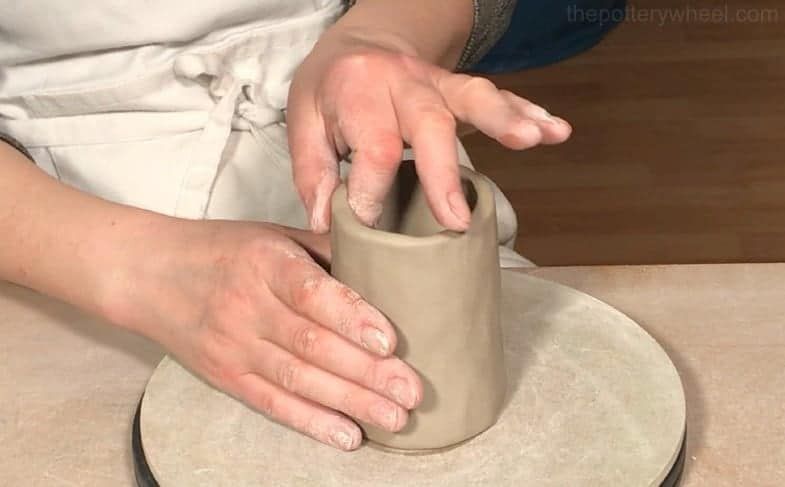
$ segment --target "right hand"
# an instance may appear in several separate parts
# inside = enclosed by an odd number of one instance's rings
[[[159,342],[185,366],[214,386],[270,417],[320,441],[345,451],[358,448],[363,434],[350,417],[396,432],[405,426],[409,410],[417,406],[422,399],[422,385],[416,373],[401,360],[391,355],[397,345],[394,329],[386,318],[356,293],[330,276],[310,255],[329,261],[329,243],[327,237],[268,224],[224,221],[189,221],[169,219],[166,227],[155,239],[160,244],[155,254],[118,281],[125,283],[108,305],[108,317]]]
[[[354,8],[324,34],[294,75],[287,103],[287,126],[295,184],[310,217],[310,227],[317,233],[329,232],[331,222],[331,196],[340,183],[338,161],[352,152],[352,168],[347,181],[348,204],[361,222],[374,227],[383,211],[383,204],[397,173],[405,142],[412,147],[418,177],[428,204],[436,220],[447,229],[462,232],[469,228],[471,212],[461,189],[456,133],[457,120],[473,126],[510,149],[521,150],[541,144],[560,144],[570,136],[572,128],[565,120],[551,115],[543,108],[506,90],[501,90],[487,79],[450,72],[417,55],[418,49],[397,30],[369,29],[356,20],[346,23],[352,16],[374,14],[372,5],[369,10]],[[385,8],[395,8],[396,2],[375,2]],[[417,4],[429,2],[397,2]],[[427,37],[415,40],[427,42]]]

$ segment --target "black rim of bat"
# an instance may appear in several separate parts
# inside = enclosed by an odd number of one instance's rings
[[[160,487],[150,469],[142,446],[140,419],[142,401],[140,400],[134,416],[132,430],[132,451],[134,464],[135,476],[138,487]],[[686,433],[676,460],[669,473],[659,487],[677,487],[680,483],[685,464],[686,446]]]

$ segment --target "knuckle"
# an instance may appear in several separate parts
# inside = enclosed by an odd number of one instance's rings
[[[278,366],[275,372],[276,382],[281,386],[287,390],[294,392],[299,384],[299,377],[303,368],[303,364],[301,360],[292,358],[281,362]]]
[[[338,326],[338,332],[345,336],[349,336],[352,332],[355,324],[357,320],[356,319],[360,314],[365,302],[360,295],[349,287],[341,285],[338,292],[340,301],[343,303],[343,310],[340,315]]]
[[[453,73],[444,79],[450,83],[450,85],[462,87],[466,85],[474,76],[468,74],[462,73]]]
[[[313,414],[304,418],[292,425],[294,428],[319,441],[327,442],[329,438],[328,425],[325,424],[324,418],[322,418],[317,414]]]
[[[314,300],[319,293],[324,283],[325,278],[322,276],[316,276],[310,275],[301,280],[294,280],[291,296],[292,303],[296,309],[301,310],[312,306]]]
[[[355,291],[349,287],[344,285],[340,285],[339,294],[341,301],[350,307],[352,311],[355,311],[364,304],[364,301],[360,294]]]
[[[353,326],[353,316],[349,313],[343,313],[338,317],[337,329],[338,333],[346,337],[350,337]]]
[[[364,366],[362,376],[362,384],[367,387],[373,390],[382,390],[384,385],[383,375],[381,372],[380,362],[376,360],[372,360]]]
[[[364,161],[374,167],[385,169],[393,168],[399,164],[402,154],[403,148],[401,139],[399,135],[395,133],[380,133],[371,138],[371,142],[363,147],[359,149]]]
[[[495,84],[486,78],[478,77],[468,76],[457,91],[458,97],[462,99],[464,104],[468,106],[486,106],[493,97],[498,95],[499,91]]]
[[[360,417],[360,412],[362,408],[358,407],[358,400],[355,395],[350,392],[345,392],[341,397],[337,405],[337,409],[349,416],[356,418]]]
[[[486,94],[489,92],[493,92],[497,91],[497,87],[493,82],[486,78],[477,76],[469,76],[464,83],[463,87],[466,93],[479,93]]]
[[[430,126],[436,126],[454,130],[457,124],[453,113],[443,105],[425,105],[420,108],[419,112],[421,119],[421,123]]]
[[[251,402],[255,407],[259,411],[269,417],[276,417],[278,413],[276,405],[276,398],[274,394],[270,393],[264,393],[256,396]]]
[[[292,350],[297,354],[301,356],[312,356],[318,347],[317,345],[318,335],[314,327],[306,325],[301,327],[294,332],[293,337]]]

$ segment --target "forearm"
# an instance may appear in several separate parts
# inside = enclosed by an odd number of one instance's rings
[[[0,263],[0,279],[26,286],[63,300],[88,311],[108,317],[111,300],[121,286],[133,287],[127,282],[130,263],[144,264],[138,257],[146,254],[152,259],[155,255],[141,247],[152,239],[142,237],[155,234],[156,228],[166,218],[159,215],[111,203],[78,191],[58,182],[44,173],[11,146],[0,142]]]
[[[377,42],[387,43],[389,47],[434,63],[448,69],[454,69],[457,65],[471,32],[474,18],[474,2],[470,0],[426,0],[397,2],[388,0],[360,0],[333,26],[332,31],[349,34],[360,39],[369,38]]]

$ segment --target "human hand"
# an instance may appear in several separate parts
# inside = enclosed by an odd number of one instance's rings
[[[508,91],[498,89],[488,79],[450,72],[417,57],[415,49],[397,37],[348,29],[334,28],[326,33],[297,71],[290,90],[288,105],[288,128],[295,183],[311,218],[311,228],[316,232],[327,232],[330,225],[330,197],[339,182],[337,160],[352,151],[352,168],[347,185],[349,204],[362,222],[374,226],[382,211],[382,203],[391,185],[402,157],[403,142],[413,147],[416,168],[428,202],[437,220],[448,229],[463,231],[469,227],[470,213],[459,182],[456,121],[472,125],[508,148],[519,150],[542,144],[560,143],[569,137],[571,128],[566,121],[550,115],[546,110]]]
[[[120,281],[131,283],[117,293],[109,307],[110,318],[161,343],[180,362],[209,383],[272,418],[318,440],[345,451],[359,447],[363,433],[349,417],[395,432],[406,424],[409,409],[416,407],[422,398],[422,384],[413,370],[392,354],[397,343],[394,329],[385,317],[354,292],[328,275],[313,258],[329,260],[329,240],[324,236],[267,224],[221,221],[187,221],[171,219],[159,233],[167,236],[153,257],[133,269],[134,274]]]

